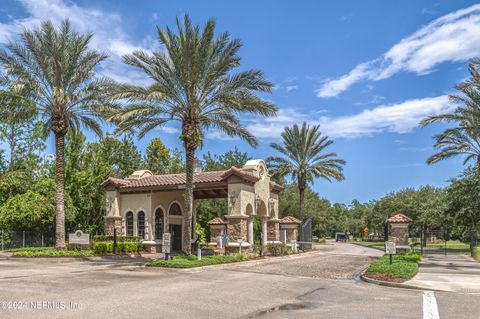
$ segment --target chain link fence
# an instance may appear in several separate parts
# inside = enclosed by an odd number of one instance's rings
[[[30,247],[43,247],[54,246],[55,242],[55,233],[43,231],[39,230],[35,231],[30,230],[26,231],[22,230],[6,230],[0,229],[0,249],[1,251],[19,248]]]

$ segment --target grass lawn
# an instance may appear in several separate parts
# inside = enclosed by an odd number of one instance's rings
[[[408,253],[404,254],[397,254],[393,255],[393,262],[390,266],[389,259],[389,255],[385,255],[380,258],[372,263],[366,272],[367,277],[384,280],[391,281],[404,281],[413,278],[416,274],[418,270],[418,263],[421,259],[420,255],[416,253]]]
[[[87,257],[96,255],[92,250],[57,250],[53,247],[28,247],[26,248],[21,248],[9,250],[12,254],[12,256],[17,257]]]
[[[192,255],[188,256],[177,256],[171,260],[161,260],[161,259],[145,263],[145,266],[150,267],[180,268],[191,268],[204,266],[209,265],[221,264],[239,262],[244,260],[244,256],[242,255],[226,256],[222,255],[206,256],[202,256],[202,260],[197,260],[197,256]]]

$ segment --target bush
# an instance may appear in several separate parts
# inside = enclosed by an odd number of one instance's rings
[[[416,253],[409,253],[405,254],[397,254],[393,255],[393,262],[391,266],[389,260],[389,255],[384,255],[380,258],[372,263],[368,269],[367,268],[367,273],[371,272],[382,273],[386,273],[389,278],[397,278],[408,279],[413,278],[416,274],[418,270],[418,261],[420,261],[422,257]]]
[[[275,256],[287,255],[289,252],[289,247],[282,243],[270,243],[268,244],[267,245],[267,252],[272,255]]]
[[[57,250],[52,247],[41,247],[33,249],[34,248],[19,249],[15,249],[12,254],[15,257],[86,257],[93,256],[94,252],[91,250]]]
[[[154,267],[177,268],[191,268],[204,266],[208,265],[223,264],[228,263],[239,262],[244,260],[244,256],[240,254],[230,256],[220,255],[208,256],[204,256],[199,261],[195,255],[178,256],[173,259],[169,260],[157,260],[149,262],[144,265],[147,267]]]
[[[117,236],[117,242],[131,242],[140,243],[143,241],[143,237],[139,236]],[[94,242],[113,242],[114,239],[113,236],[103,235],[95,235],[93,239]]]
[[[118,242],[117,244],[119,254],[120,253],[128,253],[137,252],[141,251],[143,246],[142,243],[134,242]],[[104,254],[113,253],[113,242],[95,242],[93,246],[93,251],[97,254]]]

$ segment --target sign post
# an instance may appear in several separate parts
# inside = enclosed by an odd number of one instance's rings
[[[243,239],[238,239],[237,242],[239,245],[239,254],[242,254],[242,249]]]
[[[393,260],[392,254],[396,254],[396,246],[395,242],[385,242],[385,253],[388,254],[389,254],[390,260],[390,265],[392,264]]]
[[[162,237],[162,251],[165,255],[165,260],[167,260],[169,259],[169,255],[171,252],[171,233],[164,233]]]
[[[82,232],[81,230],[78,230],[74,232],[76,233],[70,234],[69,235],[69,242],[70,244],[83,245],[89,245],[90,243],[90,235]]]

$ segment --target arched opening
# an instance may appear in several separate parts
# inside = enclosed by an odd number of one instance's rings
[[[129,236],[133,236],[134,234],[134,229],[133,216],[133,212],[130,211],[126,213],[126,235]]]
[[[169,211],[169,215],[180,216],[182,216],[182,211],[180,205],[177,203],[175,202],[171,204]]]
[[[257,213],[253,221],[254,241],[259,244],[261,243],[261,239],[263,231],[263,218],[267,216],[267,208],[265,203],[263,200],[259,200],[257,208]]]
[[[138,236],[139,236],[145,239],[145,213],[142,211],[140,211],[137,216],[137,222]]]
[[[164,213],[162,209],[161,208],[157,208],[155,212],[154,220],[155,226],[154,225],[155,233],[155,238],[156,240],[160,240],[162,239],[164,223]]]
[[[182,219],[177,217],[182,217],[182,210],[180,206],[176,201],[170,205],[168,214],[173,217],[169,217],[169,231],[171,234],[171,247],[172,251],[180,251],[182,248]]]

